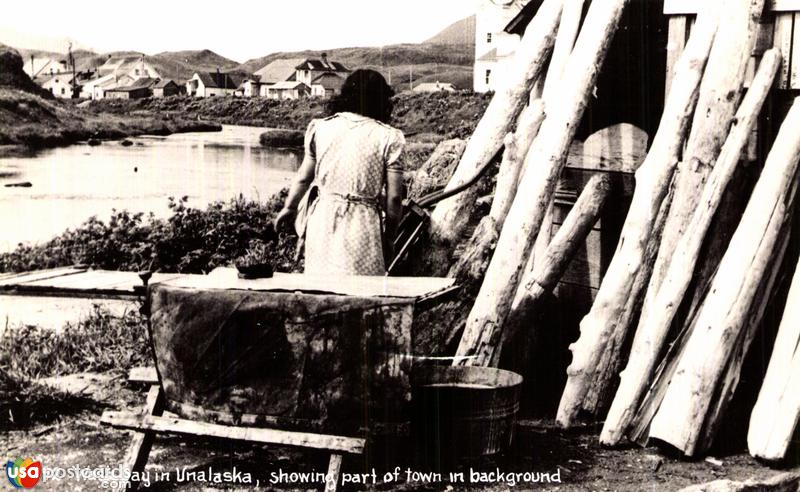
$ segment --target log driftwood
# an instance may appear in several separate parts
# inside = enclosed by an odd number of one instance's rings
[[[769,461],[780,461],[784,460],[800,419],[800,341],[800,269],[796,268],[767,371],[755,405],[752,411],[747,438],[749,451],[752,456]]]
[[[757,291],[768,269],[771,257],[780,243],[780,233],[789,219],[797,186],[798,164],[800,160],[800,97],[794,103],[782,125],[741,221],[721,262],[708,294],[699,311],[692,330],[660,407],[651,424],[650,437],[669,443],[690,457],[702,452],[708,444],[706,429],[714,426],[721,412],[712,410],[720,383],[725,379],[731,355],[742,338]]]
[[[736,114],[735,123],[703,190],[697,209],[676,249],[657,295],[647,294],[652,298],[643,311],[636,332],[627,366],[620,376],[621,381],[601,433],[601,442],[606,445],[616,445],[622,439],[645,392],[664,347],[671,324],[691,281],[704,239],[727,186],[733,176],[743,150],[769,91],[780,63],[780,54],[774,49],[765,54],[758,72]]]
[[[706,2],[704,11],[699,16],[691,37],[675,69],[673,80],[659,127],[648,155],[636,174],[637,185],[615,254],[604,277],[591,310],[582,321],[580,338],[571,346],[573,360],[568,370],[568,381],[559,405],[556,422],[563,427],[573,426],[595,376],[595,371],[607,344],[618,325],[627,325],[632,317],[627,301],[639,296],[636,279],[646,260],[647,246],[668,192],[697,96],[699,84],[717,27],[716,3]]]
[[[583,8],[584,0],[565,0],[558,32],[544,83],[543,94],[543,99],[551,104],[557,104],[555,98],[569,57],[574,47],[575,40],[579,30]],[[538,264],[546,253],[552,234],[554,202],[552,198],[534,246],[534,251],[526,271],[532,270],[534,266]]]
[[[639,293],[652,292],[657,289],[663,276],[664,264],[668,262],[677,240],[682,237],[687,222],[696,208],[699,195],[696,190],[701,189],[727,135],[743,87],[747,65],[755,38],[760,14],[763,8],[763,0],[723,0],[719,28],[714,40],[700,87],[697,106],[694,115],[683,161],[679,165],[672,202],[647,288]],[[612,339],[615,343],[607,344],[600,364],[597,369],[591,395],[602,397],[613,384],[625,354],[620,353],[624,343],[630,337],[631,323],[635,320],[637,309],[625,311],[632,315],[626,322],[618,325]],[[583,406],[596,414],[600,409],[595,397]],[[638,295],[633,297],[636,302],[634,306],[638,305]],[[646,295],[645,310],[649,309]]]
[[[700,88],[698,100],[683,160],[679,167],[674,198],[669,214],[648,289],[648,293],[657,293],[678,242],[685,234],[687,226],[699,202],[699,191],[703,188],[709,174],[728,135],[744,85],[747,69],[764,5],[764,0],[722,0],[719,28],[714,41]],[[646,297],[645,305],[650,305]]]
[[[610,195],[611,181],[609,174],[597,174],[589,180],[541,259],[532,271],[525,274],[521,280],[519,292],[513,304],[503,331],[503,340],[510,340],[533,318],[533,314],[544,296],[553,290],[576,253],[585,240],[598,218]]]
[[[503,88],[497,91],[471,137],[460,161],[446,188],[451,189],[466,181],[491,160],[501,147],[505,136],[509,132],[528,101],[533,84],[543,72],[544,65],[553,46],[561,13],[563,0],[545,0],[526,30],[516,51],[513,62],[508,65],[513,68],[507,78]],[[443,242],[452,241],[460,237],[467,225],[468,218],[464,211],[468,206],[462,193],[438,203],[431,216],[431,234],[435,239]]]
[[[513,300],[521,273],[528,260],[558,179],[563,168],[569,147],[581,118],[625,6],[628,0],[595,0],[591,5],[585,22],[566,67],[558,98],[559,104],[546,109],[547,115],[533,144],[526,157],[526,163],[536,163],[536,173],[526,164],[531,171],[524,174],[520,184],[521,193],[517,193],[499,239],[498,244],[480,291],[468,319],[457,354],[476,356],[468,362],[477,365],[485,365],[490,362],[500,340],[500,332]]]

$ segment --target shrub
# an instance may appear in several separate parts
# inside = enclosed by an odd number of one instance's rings
[[[56,238],[39,245],[20,244],[17,249],[9,253],[0,254],[0,271],[25,271],[84,263],[102,269],[135,271],[144,270],[185,273],[206,273],[219,266],[231,265],[234,260],[245,253],[253,240],[273,241],[276,266],[279,271],[294,271],[297,267],[294,257],[296,238],[283,235],[276,238],[271,223],[284,202],[287,190],[283,190],[264,203],[246,200],[241,197],[225,202],[210,203],[205,210],[188,207],[185,198],[168,200],[172,215],[165,219],[156,218],[153,214],[133,213],[126,211],[114,211],[108,223],[93,217],[74,230],[68,230]]]

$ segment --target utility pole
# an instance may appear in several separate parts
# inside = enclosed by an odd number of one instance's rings
[[[72,98],[75,98],[77,86],[76,75],[75,67],[74,56],[72,52],[72,43],[70,40],[68,48],[68,59],[72,68]]]

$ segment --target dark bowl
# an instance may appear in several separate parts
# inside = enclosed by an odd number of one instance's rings
[[[266,263],[250,265],[235,265],[239,273],[239,278],[248,279],[269,278],[273,276],[273,268],[271,264]]]

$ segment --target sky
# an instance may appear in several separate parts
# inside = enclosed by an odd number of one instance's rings
[[[19,0],[6,2],[0,21],[0,42],[15,47],[64,52],[70,40],[75,48],[84,48],[102,52],[128,50],[154,54],[164,51],[208,49],[239,62],[277,52],[357,46],[380,46],[389,44],[422,42],[452,23],[474,13],[477,0],[231,0],[210,1],[140,0],[129,2],[109,0],[83,0],[70,2],[47,0]]]

